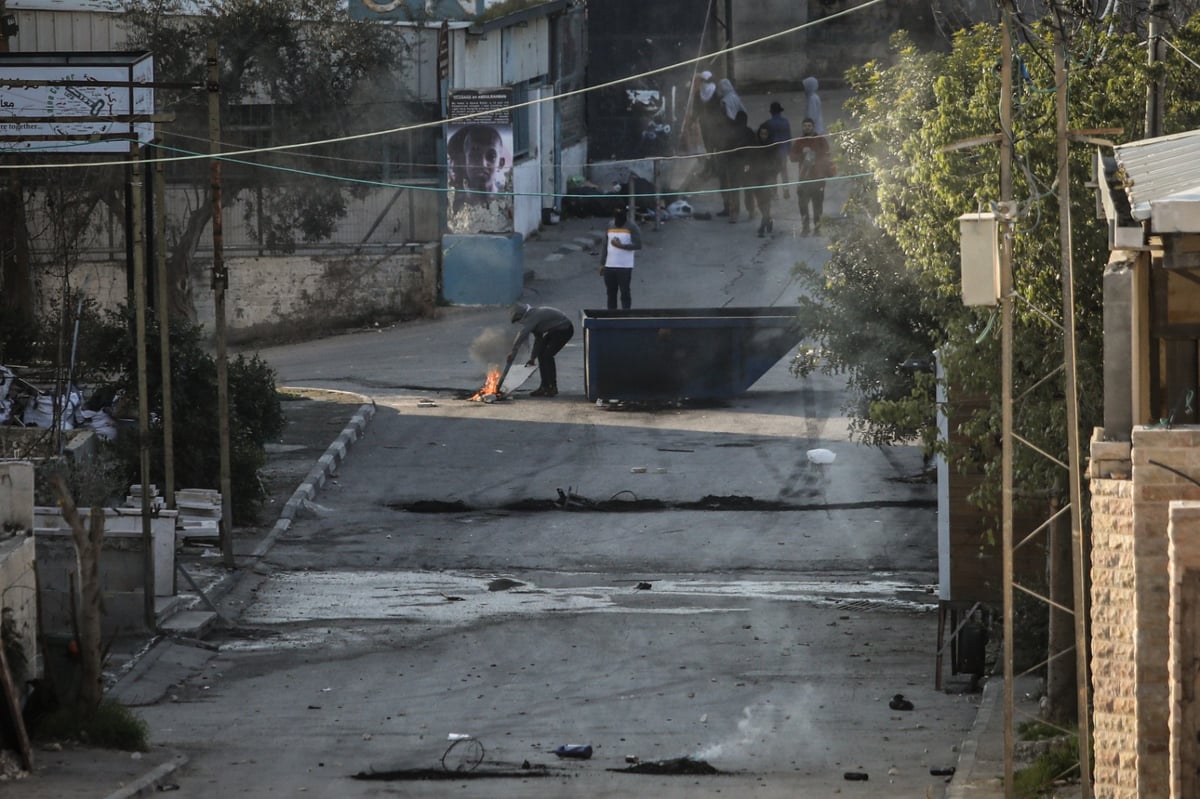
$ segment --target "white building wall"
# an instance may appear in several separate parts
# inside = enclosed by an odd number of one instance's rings
[[[523,27],[512,27],[504,29],[503,34],[501,81],[505,84],[517,83],[548,75],[550,60],[550,25],[547,19],[541,18]]]
[[[126,34],[121,23],[122,16],[117,12],[101,10],[100,4],[88,2],[62,2],[52,6],[45,2],[9,0],[6,5],[7,12],[15,15],[19,29],[18,35],[9,39],[9,51],[19,53],[44,52],[59,52],[116,51],[125,49]]]

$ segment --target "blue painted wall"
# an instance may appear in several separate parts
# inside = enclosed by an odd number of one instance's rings
[[[442,281],[442,296],[445,301],[458,305],[503,305],[515,302],[523,291],[524,269],[524,238],[519,232],[508,235],[484,234],[449,234],[443,236]]]

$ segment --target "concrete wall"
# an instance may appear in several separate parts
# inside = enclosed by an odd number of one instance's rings
[[[231,341],[246,341],[264,336],[317,331],[375,321],[387,322],[431,315],[437,300],[439,250],[436,244],[425,244],[360,254],[323,254],[268,257],[242,257],[226,259],[230,283],[226,294],[227,318]],[[196,295],[197,318],[211,330],[215,316],[212,292],[205,291]]]
[[[17,679],[22,682],[42,676],[42,667],[37,638],[38,602],[35,563],[35,539],[30,535],[17,535],[5,538],[0,536],[0,609],[6,617],[11,615],[25,660],[24,664],[9,663],[10,669],[15,672],[20,668],[21,674]]]
[[[440,250],[436,243],[407,245],[361,253],[315,253],[285,256],[243,256],[226,258],[230,282],[226,294],[226,320],[230,342],[246,342],[270,336],[312,335],[317,332],[376,321],[385,322],[429,316],[437,305],[440,276]],[[88,291],[105,307],[113,307],[126,299],[124,262],[95,262],[79,266],[76,276],[80,285],[86,276]],[[214,299],[206,274],[211,262],[198,260],[194,264],[194,297],[197,320],[210,333],[214,328],[215,314]],[[42,298],[44,303],[51,299],[46,292]]]
[[[34,468],[32,463],[25,461],[0,461],[0,612],[12,619],[25,659],[19,680],[23,681],[41,676],[42,665],[37,644],[38,616],[38,602],[35,566],[35,542],[33,536]],[[17,671],[18,664],[9,662],[10,669]]]
[[[145,567],[140,514],[106,509],[105,531],[100,556],[100,576],[104,605],[102,629],[104,637],[145,634],[144,606]],[[52,507],[39,514],[39,526],[36,531],[38,568],[43,635],[57,637],[73,637],[71,602],[72,574],[78,571],[77,558],[71,534],[54,520],[62,516]],[[155,593],[162,598],[174,594],[174,556],[176,512],[161,511],[152,521],[152,537],[155,560]],[[84,525],[88,523],[88,513],[81,509]]]
[[[1093,516],[1091,613],[1095,797],[1151,799],[1181,795],[1170,791],[1170,714],[1172,703],[1170,654],[1171,572],[1168,542],[1172,501],[1200,502],[1200,478],[1200,426],[1169,428],[1134,427],[1128,461],[1121,459],[1127,444],[1102,440],[1102,433],[1093,438],[1090,468]],[[1185,667],[1193,661],[1185,656]]]

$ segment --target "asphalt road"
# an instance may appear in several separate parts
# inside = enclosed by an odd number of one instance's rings
[[[460,399],[483,382],[482,344],[511,337],[506,308],[444,308],[437,319],[262,351],[285,384],[364,392],[378,404],[376,418],[337,476],[224,603],[240,627],[217,638],[217,656],[160,702],[140,709],[158,742],[186,752],[191,762],[177,774],[178,796],[384,796],[540,797],[856,796],[942,797],[955,751],[975,717],[978,696],[934,690],[936,547],[934,491],[915,448],[873,450],[850,441],[841,384],[825,376],[796,380],[782,361],[740,398],[720,404],[642,408],[596,407],[583,394],[583,350],[579,333],[560,356],[560,396],[549,401],[526,397],[536,378],[508,401],[486,404]],[[751,223],[675,221],[647,234],[633,288],[640,307],[786,306],[796,300],[791,268],[797,260],[823,261],[825,240],[798,237],[794,204],[778,203],[774,238],[757,239]],[[556,247],[604,223],[572,220],[527,246],[527,301],[575,312],[604,304],[594,256],[585,249],[546,260]],[[464,766],[463,750],[477,753],[479,765],[438,781],[451,734],[474,736],[449,754],[450,768]],[[594,755],[588,760],[559,759],[552,751],[562,744],[589,744]],[[689,771],[699,763],[720,771],[718,775],[631,773],[627,769]],[[835,453],[829,465],[810,462],[815,447]],[[911,712],[888,707],[898,692],[914,703]],[[716,211],[716,197],[693,204]]]

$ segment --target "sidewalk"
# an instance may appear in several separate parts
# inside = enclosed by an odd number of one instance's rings
[[[274,514],[275,522],[253,528],[240,528],[235,535],[235,550],[241,568],[231,572],[212,568],[212,560],[196,552],[179,554],[185,568],[194,573],[210,602],[218,601],[291,524],[305,503],[312,500],[338,467],[371,420],[375,408],[366,397],[340,392],[304,390],[304,411],[293,410],[280,444],[268,448],[267,462],[262,471],[278,484],[291,487],[277,491],[263,514],[269,520]],[[172,774],[188,762],[185,754],[153,745],[153,731],[148,752],[136,753],[90,747],[77,743],[34,745],[34,772],[21,777],[16,752],[0,751],[0,796],[9,799],[123,799],[173,790]],[[202,629],[186,635],[187,625],[178,622],[189,613],[204,614],[199,595],[184,592],[182,583],[180,596],[196,610],[186,611],[169,620],[185,633],[145,640],[116,641],[107,672],[117,676],[107,695],[132,707],[157,701],[168,695],[174,685],[204,666],[217,652],[200,641]]]

